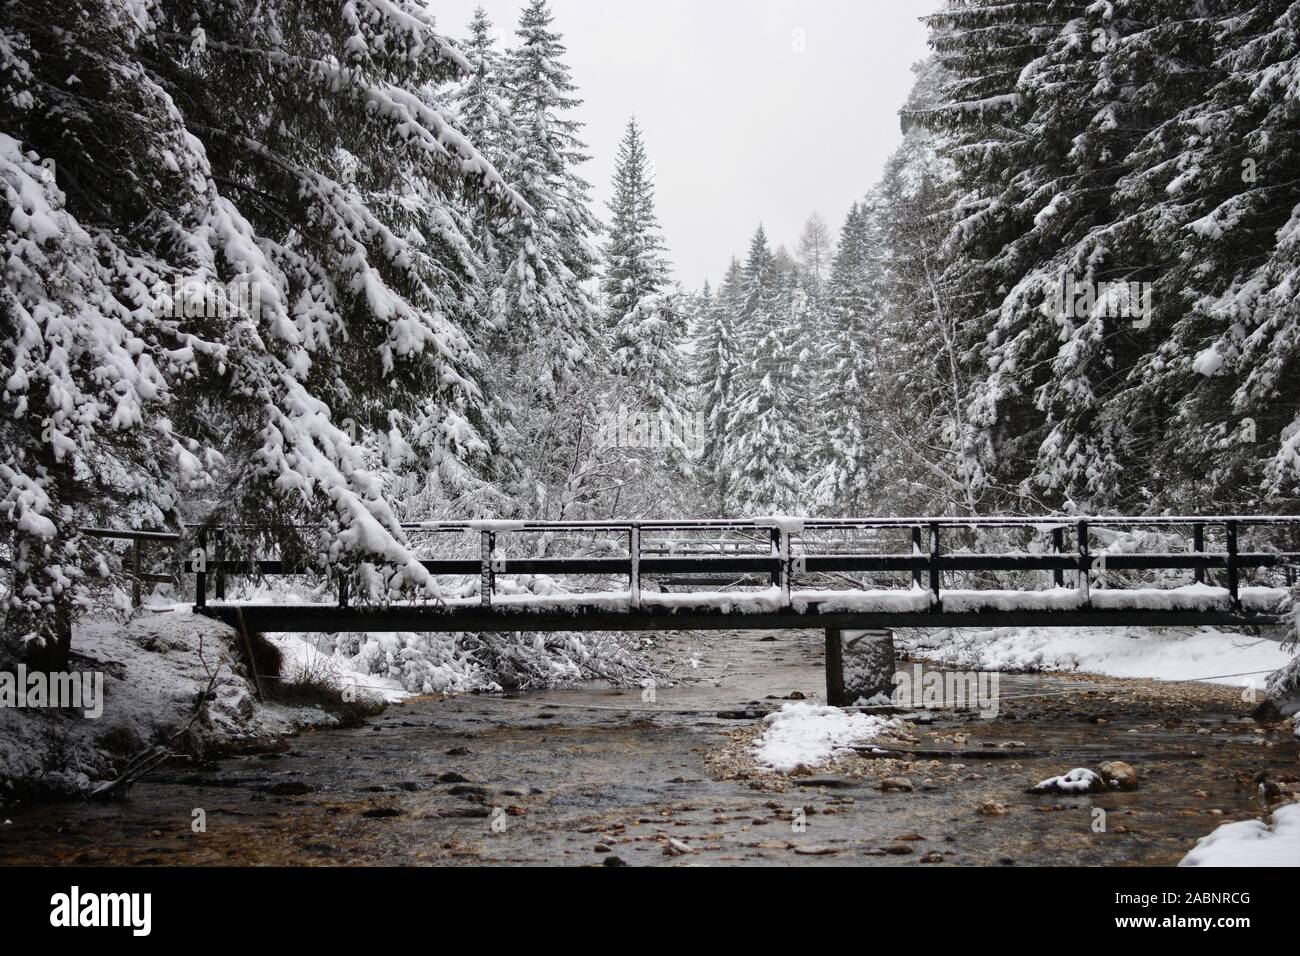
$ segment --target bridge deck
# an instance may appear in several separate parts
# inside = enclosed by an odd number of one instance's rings
[[[348,573],[339,571],[337,604],[224,604],[227,577],[308,575],[319,584],[330,580],[331,570],[289,560],[275,549],[266,558],[251,556],[257,542],[278,542],[274,529],[199,528],[194,561],[195,611],[264,631],[473,631],[782,628],[862,629],[915,627],[1252,625],[1277,622],[1300,555],[1300,516],[1110,517],[1042,517],[716,520],[529,522],[519,521],[429,522],[402,526],[415,566],[428,576],[418,600],[352,607]],[[678,579],[710,590],[667,594],[669,582]],[[537,579],[550,580],[546,595],[535,594]],[[215,579],[217,604],[207,603]]]
[[[458,632],[671,630],[680,629],[803,629],[858,630],[906,628],[1068,626],[1231,626],[1276,624],[1285,590],[1273,588],[1243,588],[1236,607],[1225,589],[1194,586],[1186,588],[1095,591],[1086,599],[1077,589],[1060,588],[1042,591],[944,591],[940,601],[932,603],[927,591],[795,591],[786,606],[779,591],[642,594],[640,607],[632,606],[630,593],[566,595],[553,599],[499,597],[491,606],[471,600],[445,604],[393,604],[370,607],[341,607],[334,605],[208,604],[198,612],[257,631],[371,632],[376,631]]]

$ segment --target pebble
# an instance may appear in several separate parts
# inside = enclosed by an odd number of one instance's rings
[[[694,849],[682,841],[675,838],[669,838],[666,843],[663,850],[664,855],[675,856],[685,855],[695,852]]]
[[[1128,763],[1121,761],[1110,761],[1101,764],[1098,768],[1101,777],[1111,789],[1126,791],[1136,790],[1138,786],[1138,775],[1136,770]]]

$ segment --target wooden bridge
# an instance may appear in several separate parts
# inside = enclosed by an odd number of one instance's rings
[[[1088,517],[757,519],[536,522],[483,521],[403,525],[410,546],[442,592],[442,597],[383,603],[350,601],[346,578],[328,582],[334,598],[324,603],[257,603],[226,600],[228,580],[235,577],[321,576],[318,568],[272,556],[227,555],[227,532],[212,527],[197,531],[198,550],[185,567],[194,577],[195,612],[261,632],[442,632],[619,631],[697,629],[821,629],[827,633],[830,698],[850,702],[878,685],[893,652],[884,639],[897,627],[1273,625],[1278,624],[1299,556],[1300,516]]]
[[[184,569],[193,576],[194,610],[243,630],[265,632],[469,632],[820,629],[826,632],[829,698],[843,704],[883,689],[893,670],[893,628],[1045,626],[1258,626],[1279,624],[1300,555],[1300,516],[1082,517],[1045,516],[984,518],[750,519],[539,522],[521,521],[428,522],[402,525],[407,541],[441,594],[406,601],[352,602],[346,576],[325,576],[319,566],[278,554],[276,529],[199,527],[180,534],[89,530],[89,534],[132,540],[131,567],[136,586],[170,578],[143,570],[140,553],[150,541],[192,550]],[[262,603],[226,599],[231,578],[271,578],[305,576],[332,596],[320,603]],[[248,554],[252,541],[262,541],[268,554]]]

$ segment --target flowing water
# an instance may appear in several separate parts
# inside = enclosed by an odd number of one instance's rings
[[[651,702],[640,691],[597,686],[511,697],[422,698],[394,708],[360,727],[306,732],[262,753],[229,756],[200,766],[170,766],[137,785],[128,801],[108,806],[79,803],[10,807],[0,815],[0,864],[431,864],[714,865],[1173,864],[1220,823],[1263,815],[1256,776],[1294,780],[1299,752],[1293,736],[1255,724],[1235,690],[1045,675],[1002,675],[1000,714],[993,721],[945,711],[923,715],[907,729],[912,749],[960,750],[966,757],[901,762],[853,757],[810,775],[783,779],[750,766],[746,749],[764,714],[792,696],[823,694],[822,639],[815,633],[668,635],[657,653],[687,668],[695,683],[657,690]],[[1138,791],[1076,797],[1027,795],[1025,787],[1046,777],[1113,759],[1132,763],[1141,777]],[[879,790],[884,777],[907,777],[911,791]]]

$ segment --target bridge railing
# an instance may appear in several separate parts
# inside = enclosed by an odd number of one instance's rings
[[[621,578],[633,608],[640,607],[646,580],[673,577],[675,582],[777,587],[783,606],[790,606],[792,590],[815,579],[856,574],[892,576],[930,593],[935,606],[942,604],[945,575],[1027,573],[1049,574],[1052,586],[1067,587],[1067,575],[1086,598],[1094,577],[1127,572],[1190,572],[1194,583],[1205,583],[1211,571],[1220,577],[1233,609],[1240,609],[1243,576],[1260,569],[1274,569],[1290,583],[1300,552],[1292,549],[1300,529],[1300,516],[1056,517],[808,519],[789,518],[608,521],[486,521],[409,523],[402,526],[413,547],[443,552],[420,561],[430,575],[478,580],[478,601],[490,607],[504,575],[592,576],[606,583]],[[309,564],[279,558],[232,560],[224,552],[225,529],[207,527],[198,531],[198,548],[187,567],[195,576],[195,606],[206,606],[210,579],[215,579],[217,601],[224,600],[227,577],[239,575],[272,576],[317,573]],[[1158,542],[1185,540],[1185,550],[1121,551],[1094,548],[1100,537],[1149,532]],[[999,536],[993,532],[1013,532],[1036,540],[1037,550],[980,552],[970,546]],[[339,576],[338,606],[349,606],[346,578]],[[504,544],[532,541],[531,556]],[[568,540],[570,554],[553,555],[557,540]]]
[[[177,585],[177,576],[171,573],[163,574],[146,570],[146,552],[149,545],[169,545],[174,549],[182,540],[181,535],[171,532],[82,528],[81,534],[106,540],[129,541],[130,546],[126,559],[126,566],[132,589],[132,605],[137,608],[142,605],[143,584],[164,584]]]

